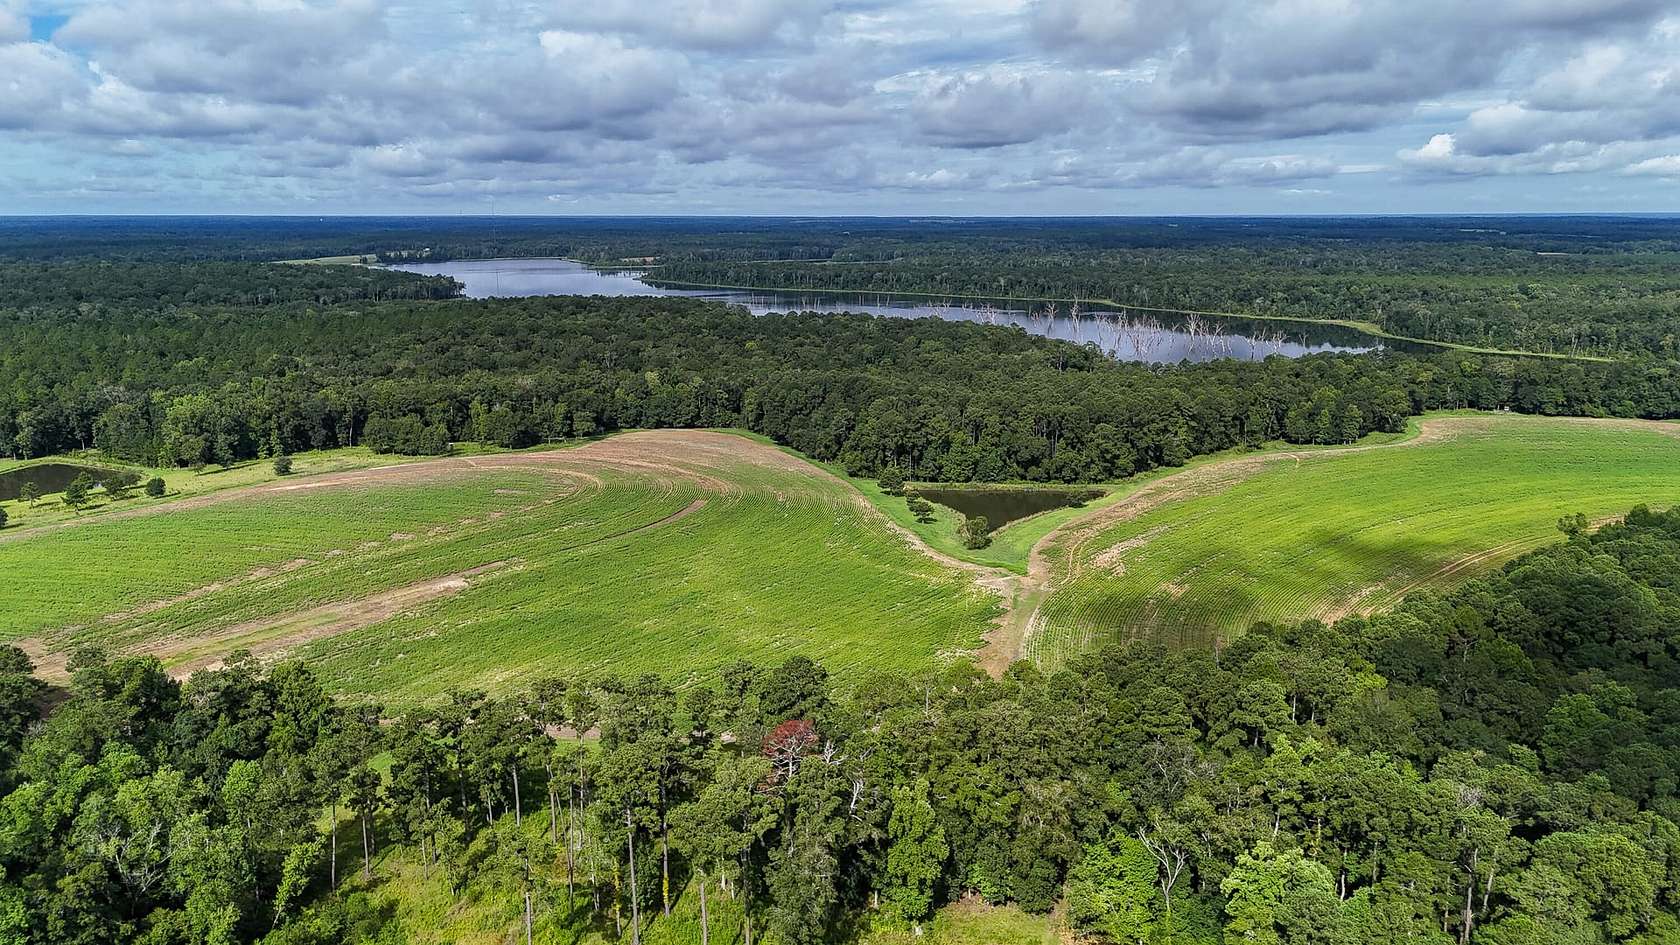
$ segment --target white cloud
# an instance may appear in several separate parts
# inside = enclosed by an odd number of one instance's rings
[[[432,177],[442,173],[446,165],[440,160],[416,146],[404,145],[388,145],[368,150],[359,158],[362,166],[378,174],[402,178]]]
[[[583,3],[562,3],[555,20],[568,28],[628,33],[660,44],[705,49],[740,50],[772,44],[805,42],[826,14],[837,4],[828,0],[593,0]]]
[[[129,0],[121,3],[93,5],[78,12],[57,32],[54,40],[73,49],[87,49],[103,68],[121,76],[124,82],[144,91],[174,94],[234,94],[259,102],[308,106],[353,84],[377,78],[365,68],[368,49],[377,47],[384,32],[381,4],[373,0]]]
[[[30,32],[29,23],[21,12],[0,5],[0,44],[4,44],[24,41],[29,38]]]
[[[1499,101],[1471,109],[1452,132],[1437,133],[1426,147],[1401,150],[1401,162],[1414,170],[1463,174],[1591,173],[1621,167],[1639,176],[1649,171],[1633,171],[1680,132],[1680,68],[1675,65],[1680,49],[1680,22],[1664,19],[1645,32],[1622,33],[1610,39],[1587,39],[1577,51],[1534,75],[1525,85],[1511,88]],[[1446,139],[1452,146],[1443,154],[1437,143]]]
[[[986,148],[1028,142],[1070,130],[1086,113],[1089,96],[1089,78],[1056,72],[1013,74],[999,70],[930,78],[912,104],[911,113],[918,131],[940,145],[968,148]]]
[[[73,58],[64,52],[46,44],[19,42],[0,45],[0,128],[29,129],[56,125],[66,105],[83,87],[84,81]]]
[[[1680,154],[1669,154],[1645,159],[1630,166],[1626,169],[1626,173],[1633,175],[1680,179]]]
[[[359,199],[384,208],[497,198],[541,209],[568,195],[579,206],[671,207],[685,199],[698,208],[901,210],[911,198],[954,212],[1104,208],[1091,194],[1149,191],[1309,192],[1299,182],[1373,171],[1337,192],[1398,193],[1465,176],[1592,174],[1613,193],[1660,187],[1680,149],[1680,16],[1671,0],[752,0],[482,0],[79,0],[51,41],[33,42],[20,0],[0,0],[0,202],[0,210],[39,194],[107,193],[85,181],[143,181],[147,190],[238,194],[324,205]]]

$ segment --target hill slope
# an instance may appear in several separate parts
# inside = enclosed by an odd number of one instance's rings
[[[507,689],[547,672],[706,672],[743,657],[764,663],[803,653],[844,674],[873,668],[912,669],[977,647],[997,603],[966,576],[908,546],[850,487],[806,462],[744,438],[692,430],[628,434],[574,449],[450,459],[277,482],[10,536],[0,543],[0,572],[12,576],[0,607],[0,637],[23,640],[50,672],[80,642],[157,655],[177,673],[212,664],[236,648],[303,655],[334,688],[400,703],[423,701],[454,685]]]
[[[1025,654],[1043,666],[1058,666],[1073,654],[1136,636],[1153,636],[1175,643],[1202,643],[1237,632],[1254,622],[1336,617],[1387,607],[1415,587],[1462,580],[1558,538],[1558,516],[1578,512],[1603,520],[1642,502],[1663,508],[1680,496],[1680,426],[1651,423],[1479,415],[1426,418],[1417,437],[1391,445],[1253,455],[1196,467],[1149,483],[1126,498],[1049,536],[1037,552],[1033,570],[1051,587],[1027,631]]]

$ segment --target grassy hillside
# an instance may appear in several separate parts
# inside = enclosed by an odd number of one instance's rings
[[[227,467],[209,466],[196,470],[173,467],[145,467],[114,460],[97,450],[27,461],[0,460],[0,474],[20,474],[26,481],[28,476],[20,472],[38,464],[60,462],[129,470],[140,476],[142,483],[154,476],[165,480],[167,501],[259,484],[279,478],[268,459],[241,461]],[[99,488],[89,493],[87,504],[76,510],[64,505],[61,492],[46,494],[33,503],[17,500],[0,501],[0,510],[7,512],[9,529],[34,528],[159,504],[136,486],[123,497],[115,499]],[[408,462],[406,458],[375,454],[364,447],[302,452],[293,457],[293,476],[300,479],[312,475]]]
[[[209,665],[235,648],[304,655],[333,687],[401,704],[425,700],[454,685],[507,689],[547,671],[700,674],[742,657],[765,663],[804,653],[843,673],[871,668],[912,669],[977,647],[996,601],[887,530],[844,483],[778,451],[725,434],[669,431],[627,435],[569,450],[460,458],[286,480],[105,514],[74,525],[10,532],[0,540],[0,571],[9,577],[0,605],[0,639],[22,639],[50,674],[79,642],[157,655],[178,672]]]
[[[992,533],[992,543],[981,549],[967,549],[958,531],[963,516],[946,506],[934,504],[931,522],[920,522],[908,510],[904,496],[885,494],[877,480],[866,477],[848,477],[849,481],[885,515],[941,553],[979,565],[1002,569],[1020,575],[1028,575],[1033,548],[1048,534],[1073,525],[1159,481],[1195,469],[1264,454],[1339,451],[1343,446],[1291,445],[1280,440],[1269,442],[1258,450],[1232,449],[1193,458],[1185,466],[1156,468],[1116,482],[1080,484],[1105,493],[1080,505],[1054,509],[1011,522]],[[1415,423],[1412,428],[1400,433],[1372,433],[1359,440],[1360,446],[1387,445],[1412,438],[1416,433]],[[1061,484],[1015,483],[1000,486],[1067,488]]]
[[[1581,512],[1594,519],[1614,515],[1640,502],[1666,507],[1680,496],[1680,428],[1646,424],[1482,415],[1428,419],[1421,435],[1403,442],[1360,449],[1273,453],[1209,464],[1153,482],[1058,536],[1047,552],[1054,589],[1038,613],[1025,647],[1028,656],[1043,666],[1059,665],[1071,654],[1140,634],[1184,643],[1227,636],[1256,621],[1335,617],[1389,606],[1412,586],[1466,578],[1558,537],[1559,515]]]

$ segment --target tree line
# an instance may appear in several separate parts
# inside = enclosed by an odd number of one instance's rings
[[[81,651],[69,663],[69,689],[49,699],[20,650],[0,649],[0,935],[10,942],[397,942],[416,929],[383,892],[396,871],[456,902],[489,902],[517,940],[568,941],[587,932],[634,944],[681,916],[707,916],[706,930],[746,943],[846,942],[866,928],[915,929],[941,904],[969,896],[1062,915],[1103,943],[1667,943],[1680,933],[1680,643],[1670,631],[1680,610],[1680,513],[1641,509],[1595,532],[1567,517],[1564,540],[1446,594],[1414,593],[1394,612],[1325,625],[1262,626],[1217,648],[1168,649],[1143,641],[1091,655],[1053,675],[1020,663],[996,681],[962,662],[924,676],[836,680],[800,656],[769,668],[740,663],[711,678],[548,678],[516,693],[455,692],[405,715],[332,699],[301,663],[261,667],[246,656],[177,683],[152,659]]]
[[[1680,283],[1673,274],[1680,250],[1672,217],[1570,216],[1502,217],[1047,219],[637,219],[516,217],[291,219],[171,218],[16,219],[0,222],[0,258],[39,263],[252,261],[356,255],[388,260],[565,256],[611,266],[653,266],[654,275],[673,280],[753,286],[1031,298],[1112,299],[1119,304],[1373,322],[1396,334],[1496,348],[1597,355],[1680,356]]]
[[[352,445],[414,454],[442,452],[459,439],[515,448],[631,427],[744,427],[867,476],[891,470],[920,479],[1101,481],[1269,440],[1339,444],[1373,431],[1396,431],[1421,410],[1464,407],[1566,415],[1680,417],[1680,379],[1671,363],[1601,364],[1478,356],[1463,353],[1334,355],[1154,367],[1116,362],[1087,347],[971,324],[811,313],[758,317],[714,303],[682,299],[549,298],[466,301],[153,307],[97,303],[0,319],[0,447],[21,458],[95,447],[126,461],[192,466]]]
[[[653,271],[654,281],[776,288],[1036,300],[1103,300],[1127,306],[1320,319],[1349,319],[1373,323],[1395,335],[1492,348],[1574,355],[1652,355],[1670,360],[1680,354],[1680,279],[1674,278],[1675,253],[1563,258],[1514,249],[1383,245],[1265,247],[1245,244],[1202,248],[1008,249],[959,243],[880,250],[904,254],[853,263],[695,259],[673,260]]]
[[[0,263],[0,308],[8,317],[27,320],[45,312],[44,322],[52,323],[51,313],[85,306],[163,309],[208,305],[229,306],[256,306],[294,302],[328,305],[362,300],[441,299],[458,296],[461,285],[446,277],[418,275],[370,267],[350,266],[274,265],[229,262],[131,263],[102,261],[85,263]]]

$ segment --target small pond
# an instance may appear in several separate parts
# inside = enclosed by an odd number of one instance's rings
[[[97,481],[106,471],[100,468],[64,463],[51,462],[36,464],[0,472],[0,502],[18,499],[24,483],[34,482],[40,495],[62,492],[77,475],[85,472]]]
[[[1104,493],[1091,489],[952,487],[918,487],[915,492],[927,500],[953,509],[966,516],[981,516],[987,520],[990,531],[994,531],[1013,521],[1053,509],[1076,505],[1101,497]]]

